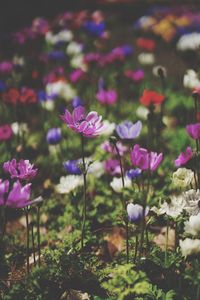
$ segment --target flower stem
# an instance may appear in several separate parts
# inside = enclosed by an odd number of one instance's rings
[[[126,237],[126,260],[128,264],[129,261],[129,232],[128,221],[125,217],[124,223],[125,221]],[[125,186],[124,175],[122,161],[119,151],[118,147],[117,147],[116,143],[114,144],[117,154],[120,165],[120,170],[121,174],[122,184],[123,190]],[[122,201],[124,209],[125,215],[126,213],[126,204],[123,198],[123,191],[122,193]]]
[[[165,268],[167,266],[168,258],[168,243],[169,229],[169,223],[167,219],[167,223],[165,237]]]
[[[36,261],[35,250],[35,246],[34,233],[34,229],[33,231],[34,227],[33,223],[31,223],[31,234],[32,242],[33,252],[34,266],[36,266]]]
[[[25,209],[26,223],[26,227],[27,237],[26,252],[27,268],[27,273],[28,275],[30,271],[29,258],[29,221],[28,208]]]
[[[134,260],[134,264],[136,262],[138,249],[138,235],[136,231],[135,242],[135,247]]]
[[[87,189],[87,184],[86,177],[87,173],[85,159],[84,141],[84,137],[82,135],[81,137],[81,142],[82,156],[83,172],[84,190],[84,200],[83,205],[82,222],[81,239],[81,248],[82,250],[84,245],[85,229],[86,215],[87,197],[86,193]]]
[[[37,207],[37,235],[38,251],[38,256],[39,258],[38,261],[40,267],[41,261],[41,252],[40,237],[40,203]]]

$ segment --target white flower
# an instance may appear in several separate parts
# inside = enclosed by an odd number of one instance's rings
[[[15,55],[13,58],[13,63],[16,65],[24,66],[25,62],[24,57]]]
[[[69,30],[61,30],[63,31],[58,32],[60,33],[54,34],[50,31],[47,32],[45,36],[46,41],[51,44],[53,45],[58,43],[61,42],[68,42],[72,40],[73,38],[73,33]]]
[[[74,88],[68,83],[65,82],[61,80],[59,80],[59,81],[51,83],[48,83],[46,86],[46,92],[49,97],[53,95],[59,96],[67,101],[70,100],[76,96],[76,92]]]
[[[120,178],[114,177],[111,183],[110,184],[110,185],[113,189],[115,192],[119,193],[121,192],[123,188],[122,183],[122,179]],[[127,188],[131,187],[132,183],[130,179],[126,176],[124,178],[124,182],[125,188]]]
[[[186,34],[181,36],[181,37],[178,41],[176,46],[178,50],[182,51],[191,50],[198,50],[200,46],[200,33],[196,32],[191,32],[193,33]]]
[[[136,115],[140,118],[144,120],[147,120],[147,115],[148,117],[149,112],[148,108],[147,108],[143,106],[139,106],[136,111]]]
[[[190,170],[186,168],[178,168],[176,172],[173,173],[172,177],[172,181],[174,185],[175,186],[181,188],[185,188],[190,186],[190,184],[192,184],[194,180],[194,175],[193,171]]]
[[[95,161],[89,166],[88,170],[88,174],[92,174],[95,178],[99,178],[104,174],[104,170],[103,163],[99,161]]]
[[[160,77],[160,74],[163,74],[163,77],[166,78],[167,77],[167,73],[166,68],[160,65],[156,65],[158,66],[154,66],[152,71],[153,75],[158,76],[156,77]]]
[[[185,258],[190,255],[194,254],[198,254],[200,251],[200,240],[198,239],[193,239],[195,240],[188,238],[184,239],[186,240],[180,240],[179,244],[182,252],[182,254]]]
[[[17,135],[19,134],[20,136],[24,133],[22,132],[28,132],[28,128],[27,123],[21,123],[15,122],[11,124],[11,128],[12,128],[14,134]]]
[[[115,123],[112,123],[107,120],[104,120],[103,123],[103,129],[101,133],[101,135],[108,136],[110,136],[113,132],[115,129],[115,125],[116,127]]]
[[[185,207],[186,203],[184,199],[181,195],[177,196],[172,196],[169,201],[169,202],[166,201],[162,204],[161,204],[160,208],[155,207],[155,206],[150,209],[155,212],[158,216],[159,215],[165,214],[173,218],[175,218],[179,216],[182,212]]]
[[[66,176],[64,178],[64,176],[60,178],[60,182],[55,188],[58,193],[63,194],[67,194],[69,193],[78,187],[83,185],[83,180],[82,176],[76,175],[68,175]]]
[[[185,202],[186,202],[185,208],[186,212],[190,215],[198,215],[196,214],[200,213],[200,190],[198,189],[197,191],[193,189],[191,189],[187,191],[183,193],[182,192],[182,197],[183,197]]]
[[[80,54],[75,56],[70,60],[70,63],[71,67],[75,68],[76,70],[77,68],[81,69],[86,72],[87,70],[87,66],[84,61],[84,55]]]
[[[187,70],[185,75],[184,76],[183,81],[183,85],[184,87],[189,89],[193,89],[199,86],[200,86],[200,81],[198,77],[198,75],[194,70],[190,69],[188,70]]]
[[[42,107],[48,111],[53,111],[55,108],[55,102],[51,100],[45,100],[47,101],[42,101],[41,104]]]
[[[187,233],[195,236],[199,234],[200,234],[200,213],[194,216],[190,216],[189,221],[187,221],[184,223],[185,227],[184,226],[185,233]]]
[[[66,53],[69,55],[73,55],[71,56],[77,55],[81,53],[83,49],[83,45],[74,41],[73,41],[69,43],[66,49]]]
[[[148,53],[142,52],[144,53],[140,53],[138,56],[138,61],[143,65],[151,65],[155,63],[155,57],[153,53]]]

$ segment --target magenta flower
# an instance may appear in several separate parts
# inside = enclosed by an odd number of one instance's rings
[[[195,123],[197,124],[190,124],[186,126],[186,129],[188,133],[190,136],[191,137],[196,140],[199,139],[200,139],[200,123]]]
[[[74,71],[70,73],[69,77],[71,82],[74,83],[75,83],[81,79],[82,79],[85,73],[82,69],[78,69],[74,70]]]
[[[121,174],[121,171],[119,161],[115,159],[110,159],[108,160],[103,163],[105,171],[111,175],[117,175]]]
[[[17,208],[22,208],[24,207],[32,204],[32,201],[30,201],[31,185],[31,183],[27,184],[23,187],[20,183],[19,181],[18,181],[14,183],[13,186],[12,190],[10,192],[6,201],[6,206]]]
[[[10,174],[12,179],[29,180],[36,176],[38,170],[36,169],[34,169],[34,165],[32,164],[30,164],[29,160],[24,160],[22,159],[17,163],[16,159],[12,159],[11,161],[8,161],[3,164],[3,168],[5,172]]]
[[[186,152],[181,152],[177,159],[174,162],[176,166],[176,167],[180,167],[180,166],[184,165],[192,158],[193,154],[191,147],[187,147],[185,151]]]
[[[114,90],[109,90],[101,89],[97,92],[96,96],[98,100],[101,104],[106,104],[110,105],[114,104],[117,100],[117,92]]]
[[[143,148],[139,148],[141,147],[137,144],[136,144],[133,149],[131,153],[131,160],[134,166],[135,166],[141,169],[142,170],[146,170],[151,169],[149,170],[154,171],[157,169],[163,158],[163,154],[162,153],[158,154],[155,152],[148,152],[147,149]]]
[[[86,137],[94,137],[99,135],[103,129],[102,117],[98,115],[98,113],[94,111],[89,112],[86,116],[85,112],[85,108],[81,106],[79,106],[74,109],[72,115],[66,108],[65,113],[65,114],[61,116],[61,118],[67,125],[70,128],[74,131],[77,132]]]
[[[0,126],[0,141],[6,141],[10,139],[13,135],[13,131],[11,125],[7,124],[6,125]]]

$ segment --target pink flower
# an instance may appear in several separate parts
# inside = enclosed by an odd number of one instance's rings
[[[197,124],[190,124],[186,126],[186,129],[188,133],[190,136],[191,137],[196,140],[199,139],[200,139],[200,123],[195,123]]]
[[[103,129],[102,117],[98,115],[98,113],[94,111],[89,112],[86,116],[85,112],[85,108],[81,106],[79,106],[74,109],[72,115],[66,108],[65,113],[65,114],[61,116],[61,118],[67,125],[70,128],[74,131],[77,132],[86,137],[94,137],[99,135]]]
[[[119,166],[119,161],[114,159],[110,159],[104,162],[104,167],[105,171],[111,175],[117,175],[121,174],[120,165]]]
[[[144,71],[140,69],[139,69],[135,71],[130,70],[126,70],[124,73],[126,77],[132,80],[137,83],[141,82],[144,78]]]
[[[78,69],[74,70],[74,71],[70,73],[69,78],[70,76],[70,81],[73,83],[75,83],[84,76],[85,73],[84,72],[82,69]]]
[[[13,186],[12,190],[10,192],[6,201],[6,205],[10,207],[18,208],[22,208],[28,205],[32,205],[32,201],[30,201],[31,185],[31,183],[27,184],[23,187],[20,183],[19,181],[18,181],[14,183]]]
[[[152,171],[156,170],[163,158],[163,154],[162,153],[158,154],[155,152],[148,152],[147,149],[143,148],[139,148],[141,147],[137,144],[136,144],[133,149],[131,153],[131,160],[133,164],[133,165],[138,167],[142,170],[146,170],[150,169]]]
[[[192,158],[193,154],[191,147],[187,147],[185,152],[181,152],[177,159],[174,161],[176,166],[179,167],[186,164],[191,158]]]
[[[116,149],[113,144],[112,145],[109,141],[105,141],[101,146],[101,147],[105,152],[110,153],[116,155],[117,155]],[[116,145],[118,149],[120,156],[123,156],[126,151],[127,151],[127,147],[122,144],[121,142],[117,142]]]
[[[114,90],[108,90],[102,89],[98,91],[96,95],[97,98],[100,103],[105,104],[111,105],[115,103],[117,100],[117,92]]]
[[[2,141],[6,141],[8,140],[12,137],[13,133],[11,125],[7,124],[0,127],[0,140]]]
[[[3,167],[4,171],[10,174],[12,179],[16,178],[18,179],[25,180],[29,180],[36,176],[37,172],[37,169],[34,169],[34,165],[32,164],[30,164],[29,160],[25,160],[21,159],[18,164],[15,158],[10,161],[8,161],[4,163]]]

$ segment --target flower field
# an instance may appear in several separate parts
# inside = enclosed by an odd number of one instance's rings
[[[0,174],[0,300],[77,300],[81,299],[106,300],[200,300],[200,78],[199,74],[200,26],[200,11],[198,6],[151,6],[136,18],[133,4],[127,14],[107,9],[66,11],[50,18],[36,17],[27,26],[8,34],[5,44],[1,42],[0,51]]]

